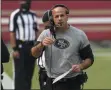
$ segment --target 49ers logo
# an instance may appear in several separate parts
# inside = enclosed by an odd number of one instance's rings
[[[56,40],[54,44],[54,46],[60,49],[64,49],[68,48],[70,44],[69,43],[67,40],[60,38]]]

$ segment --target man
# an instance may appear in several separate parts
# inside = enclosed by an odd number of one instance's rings
[[[39,62],[37,63],[39,67],[39,80],[40,86],[40,90],[45,90],[46,86],[45,88],[46,84],[47,76],[45,68],[45,62],[44,51],[41,56],[42,57],[39,57],[37,61]],[[44,29],[49,29],[50,28],[49,15],[50,10],[47,10],[44,14],[42,18],[43,26],[44,24]]]
[[[3,71],[3,63],[5,63],[9,62],[9,59],[10,55],[8,50],[2,39],[1,40],[1,81],[3,79],[3,75],[2,77]],[[1,90],[3,90],[3,87],[1,83]]]
[[[30,5],[24,1],[24,2],[21,3],[20,9],[18,9],[12,12],[11,16],[10,17],[10,39],[11,45],[13,49],[14,64],[15,70],[15,79],[14,77],[15,83],[15,90],[31,90],[31,80],[33,75],[35,63],[35,58],[31,55],[31,51],[30,51],[32,46],[34,45],[34,41],[38,38],[37,37],[38,30],[37,25],[38,27],[37,22],[37,18],[36,14],[31,11],[30,10]]]
[[[47,90],[80,90],[81,88],[81,84],[85,83],[84,82],[82,72],[83,70],[88,68],[92,65],[94,60],[92,51],[88,40],[87,37],[83,31],[72,26],[67,23],[68,19],[69,9],[64,5],[56,5],[51,9],[52,15],[52,17],[55,28],[56,39],[54,39],[54,34],[50,32],[52,30],[44,30],[40,35],[37,40],[39,43],[31,49],[32,55],[36,57],[40,56],[45,46],[45,53],[46,69],[48,77],[47,81],[46,82],[47,86]],[[53,79],[66,72],[71,68],[73,69],[71,73],[70,73],[64,78],[53,84],[49,81],[53,81]],[[50,21],[52,21],[51,19]]]
[[[42,18],[42,21],[44,25],[44,29],[49,29],[50,27],[50,23],[49,18],[50,20],[50,16],[49,13],[50,15],[50,10],[47,10],[44,14]]]

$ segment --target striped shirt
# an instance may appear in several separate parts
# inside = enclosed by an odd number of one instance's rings
[[[45,68],[45,52],[43,52],[42,56],[37,59],[37,65],[42,68]]]
[[[38,29],[37,17],[36,14],[31,11],[30,11],[27,13],[22,13],[21,14],[20,9],[15,9],[17,10],[13,11],[10,17],[9,29],[11,32],[15,32],[16,34],[16,38],[17,40],[28,41],[32,41],[36,39],[36,32]]]

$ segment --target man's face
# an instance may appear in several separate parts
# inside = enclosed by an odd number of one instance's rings
[[[68,19],[68,15],[66,13],[66,9],[62,7],[58,7],[54,9],[53,9],[52,13],[54,22],[57,28],[58,27],[65,27],[67,24]]]
[[[26,2],[22,2],[21,5],[21,7],[20,8],[23,13],[25,13],[29,11],[30,7],[31,6],[26,3]]]

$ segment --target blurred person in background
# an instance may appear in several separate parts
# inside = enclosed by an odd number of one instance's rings
[[[67,23],[68,20],[69,10],[65,5],[57,4],[59,5],[55,5],[51,10],[50,15],[51,16],[50,19],[51,25],[55,26],[54,27],[53,33],[51,29],[44,30],[40,35],[37,40],[38,44],[34,46],[31,50],[33,56],[35,57],[39,57],[44,50],[45,52],[45,70],[46,68],[48,79],[47,77],[46,84],[47,90],[81,90],[81,86],[87,79],[87,75],[83,73],[83,69],[84,70],[88,68],[93,64],[94,60],[93,54],[90,45],[89,41],[85,33],[81,30],[72,26]],[[72,72],[60,80],[53,84],[52,83],[53,80],[62,74],[66,72],[71,69],[72,67]]]
[[[34,70],[35,64],[36,59],[31,55],[31,48],[34,44],[34,43],[37,38],[38,28],[37,17],[35,13],[31,11],[30,10],[30,4],[24,1],[23,2],[22,1],[19,9],[17,9],[11,13],[9,26],[10,36],[10,42],[13,50],[14,66],[15,72],[14,70],[15,75],[14,75],[15,77],[14,78],[15,90],[31,90],[31,82]]]
[[[44,24],[44,29],[49,29],[50,27],[50,20],[49,22],[50,14],[49,16],[50,10],[47,10],[44,14],[42,18],[43,26]]]
[[[47,76],[45,68],[45,62],[44,51],[39,58],[37,60],[38,62],[37,63],[39,67],[39,78],[40,90],[45,90],[46,86],[45,88],[46,84]],[[49,15],[50,10],[47,10],[44,14],[42,18],[42,20],[44,27],[45,30],[50,28]],[[38,44],[37,42],[36,45]]]
[[[3,68],[3,63],[8,63],[9,61],[10,55],[8,50],[2,39],[1,40],[1,80],[3,80],[3,76],[2,75],[4,71]],[[1,83],[1,90],[3,90],[3,87]]]

